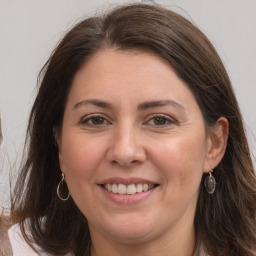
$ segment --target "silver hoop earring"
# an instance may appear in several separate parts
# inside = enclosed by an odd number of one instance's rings
[[[60,182],[58,183],[57,190],[57,194],[60,200],[65,201],[69,199],[70,195],[69,191],[68,190],[67,185],[64,183],[66,183],[65,180],[65,176],[63,172],[62,174],[62,178]],[[66,198],[64,198],[60,195],[60,188],[61,184],[62,186],[66,186],[66,188],[68,192],[68,194]],[[63,188],[61,189],[62,191],[63,189]]]
[[[204,185],[206,189],[206,190],[209,194],[213,194],[215,191],[216,185],[216,181],[213,175],[212,174],[213,170],[212,169],[209,173],[209,176],[206,177],[204,181]]]

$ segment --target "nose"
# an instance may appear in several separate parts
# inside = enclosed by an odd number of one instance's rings
[[[146,159],[146,154],[145,149],[144,149],[142,140],[140,139],[140,135],[138,131],[137,132],[135,128],[129,128],[125,127],[127,128],[121,128],[115,131],[113,135],[111,143],[107,153],[107,160],[112,164],[118,165],[124,167],[129,167],[137,165],[143,163]]]

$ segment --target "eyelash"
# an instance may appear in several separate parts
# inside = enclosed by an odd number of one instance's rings
[[[163,127],[167,127],[173,124],[174,122],[174,120],[168,116],[164,114],[157,114],[153,115],[150,115],[147,119],[146,124],[149,124],[149,122],[152,121],[154,122],[154,124],[150,124],[152,126],[157,126],[162,128]],[[155,122],[157,118],[160,119],[158,118],[162,119],[163,122],[164,120],[164,124],[156,124]]]
[[[149,115],[147,118],[146,122],[143,123],[143,125],[145,125],[156,126],[160,128],[164,128],[169,126],[176,122],[171,118],[168,116],[164,114],[155,114],[153,115]],[[79,124],[84,125],[91,127],[101,127],[107,124],[111,124],[111,122],[104,116],[100,114],[93,114],[91,115],[90,115],[83,117],[79,123]],[[95,121],[102,121],[102,123],[92,123]],[[156,124],[156,121],[159,121],[164,123]],[[153,121],[154,122],[150,124],[151,121]],[[161,119],[159,120],[156,119]]]
[[[99,114],[93,114],[91,115],[90,115],[83,117],[79,123],[82,125],[92,126],[93,127],[102,126],[106,124],[105,122],[107,122],[109,124],[111,123],[107,118]],[[100,119],[104,122],[101,124],[95,124],[94,125],[93,120],[97,120],[95,119]]]

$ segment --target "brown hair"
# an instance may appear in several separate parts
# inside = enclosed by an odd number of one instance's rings
[[[119,7],[102,16],[85,19],[67,33],[43,68],[39,80],[40,87],[30,115],[27,137],[28,149],[25,162],[22,168],[16,188],[16,198],[13,205],[14,210],[26,239],[25,230],[25,219],[30,228],[34,242],[47,252],[58,254],[73,251],[75,255],[89,255],[91,240],[86,218],[79,210],[71,198],[65,202],[60,201],[56,194],[56,188],[61,176],[58,158],[58,150],[55,145],[53,133],[54,127],[61,127],[65,104],[74,76],[85,61],[93,54],[102,48],[113,47],[126,50],[133,49],[138,49],[151,51],[168,61],[177,74],[188,86],[194,94],[202,112],[207,126],[212,127],[221,116],[227,118],[230,129],[226,152],[220,164],[216,167],[214,174],[217,181],[216,193],[209,195],[201,184],[195,218],[195,227],[198,242],[203,244],[208,254],[218,256],[236,255],[251,256],[256,255],[256,179],[244,130],[241,114],[227,73],[215,49],[202,32],[187,20],[179,15],[162,7],[142,4],[132,4]]]

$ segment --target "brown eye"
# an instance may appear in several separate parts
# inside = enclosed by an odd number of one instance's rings
[[[161,128],[167,128],[174,123],[173,119],[172,119],[168,116],[164,114],[158,114],[153,116],[149,119],[148,120],[146,123],[146,124],[154,127],[155,126]]]
[[[91,116],[85,117],[85,118],[81,120],[81,124],[84,126],[101,126],[109,124],[108,120],[105,118],[101,116],[95,115],[96,116]]]
[[[96,125],[100,125],[104,124],[105,119],[101,117],[92,117],[91,120],[91,124]]]
[[[169,121],[164,117],[156,117],[152,119],[154,120],[153,121],[155,125],[164,125]]]

